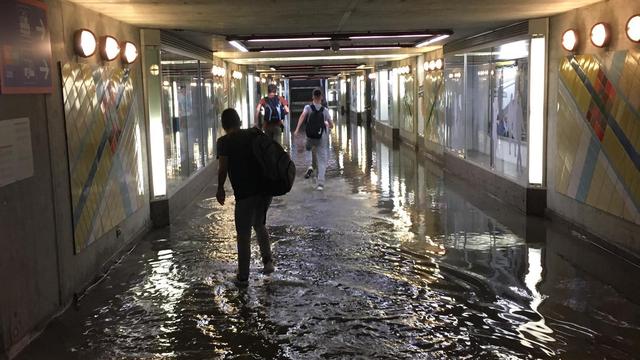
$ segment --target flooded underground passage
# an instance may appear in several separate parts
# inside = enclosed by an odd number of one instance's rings
[[[331,135],[331,145],[325,190],[315,192],[313,182],[301,176],[309,161],[302,140],[293,138],[290,151],[298,167],[298,180],[289,196],[275,198],[268,214],[276,272],[262,276],[257,246],[254,242],[249,286],[235,286],[236,258],[233,207],[221,207],[215,200],[213,185],[208,187],[169,228],[153,232],[123,256],[108,273],[41,335],[17,359],[328,359],[584,359],[589,358],[634,359],[640,349],[640,308],[638,304],[638,268],[631,262],[604,251],[578,232],[540,218],[523,216],[498,200],[481,193],[408,147],[386,144],[361,126],[340,120]]]

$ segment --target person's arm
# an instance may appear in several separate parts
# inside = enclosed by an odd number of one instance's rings
[[[255,111],[254,120],[254,127],[259,128],[259,121],[260,113],[262,106],[262,102],[260,101],[257,106]]]
[[[334,125],[333,120],[329,111],[326,107],[325,110],[325,111],[327,122],[327,124],[329,129],[333,129],[334,127]]]
[[[285,114],[289,114],[290,112],[288,101],[283,97],[281,95],[281,101],[283,105],[284,111],[285,109]]]
[[[294,134],[295,135],[299,134],[299,130],[302,125],[306,119],[308,109],[305,107],[304,111],[303,111],[298,120],[297,126],[295,131]]]
[[[224,186],[227,178],[228,170],[228,158],[225,156],[220,156],[218,160],[219,160],[218,169],[218,186],[216,194],[216,198],[220,205],[224,205],[226,197]]]

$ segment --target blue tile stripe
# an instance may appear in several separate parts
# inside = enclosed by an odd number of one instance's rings
[[[580,178],[580,180],[576,195],[576,199],[580,201],[585,202],[589,193],[593,176],[597,162],[598,156],[600,149],[599,141],[594,137],[592,137],[586,154],[585,160]]]
[[[76,206],[73,211],[74,228],[77,228],[81,216],[83,212],[96,174],[104,151],[108,144],[112,126],[107,118],[105,129],[99,144],[98,149],[87,178],[83,186],[83,190]],[[127,110],[127,114],[126,119],[129,119],[133,106],[130,106]],[[122,86],[118,96],[118,100],[122,99],[121,94],[124,92],[125,86]],[[127,76],[121,80],[126,83],[128,80],[128,76]],[[101,199],[104,195],[105,189],[102,189]],[[92,223],[95,221],[92,218]],[[95,217],[98,214],[94,214]]]

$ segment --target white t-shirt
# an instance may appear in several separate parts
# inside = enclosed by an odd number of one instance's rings
[[[329,111],[327,107],[324,107],[323,113],[325,121],[331,121],[332,119]],[[306,105],[303,111],[307,115],[312,112],[311,105]],[[322,105],[321,104],[317,104],[314,103],[312,104],[317,112]]]

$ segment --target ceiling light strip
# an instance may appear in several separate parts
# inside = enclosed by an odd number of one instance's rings
[[[323,51],[326,49],[322,48],[294,48],[292,49],[270,49],[260,50],[261,53],[271,53],[290,52],[306,52],[319,51]]]
[[[233,40],[232,40],[228,42],[231,45],[235,48],[242,52],[248,52],[248,49],[242,45],[239,41]]]
[[[443,35],[437,36],[435,37],[419,43],[417,44],[416,45],[417,48],[424,47],[437,42],[445,39],[449,37],[451,35],[445,34]]]

